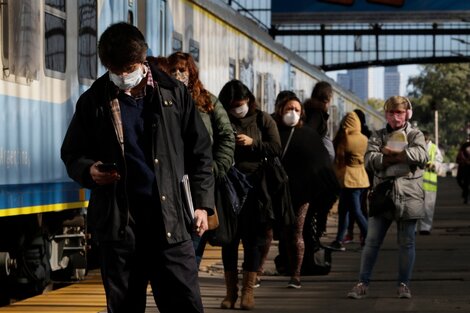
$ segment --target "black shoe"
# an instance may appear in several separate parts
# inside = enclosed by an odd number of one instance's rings
[[[336,241],[334,241],[328,246],[326,247],[328,248],[335,251],[346,251],[346,249],[342,243],[338,241],[334,240]]]
[[[289,282],[288,283],[287,288],[301,289],[301,285],[300,281],[294,278],[291,278]]]

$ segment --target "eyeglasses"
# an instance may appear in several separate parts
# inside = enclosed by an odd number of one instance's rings
[[[406,111],[398,110],[390,110],[386,112],[387,114],[392,115],[396,115],[400,116],[406,114]]]

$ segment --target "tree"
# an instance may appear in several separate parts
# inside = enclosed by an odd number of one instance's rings
[[[380,112],[383,112],[384,102],[384,100],[376,98],[369,98],[367,101],[368,105],[369,105],[376,110]]]
[[[455,64],[435,64],[422,66],[421,75],[409,78],[408,85],[413,87],[413,91],[409,95],[413,105],[413,120],[417,121],[420,129],[429,131],[434,134],[434,110],[437,109],[439,113],[439,146],[447,151],[453,151],[465,140],[467,135],[466,130],[467,122],[470,122],[470,91],[469,87],[470,75],[470,64],[466,63],[457,63]],[[448,159],[455,160],[455,155],[451,155],[447,154]]]

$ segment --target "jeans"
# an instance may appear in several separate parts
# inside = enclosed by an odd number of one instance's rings
[[[363,188],[344,188],[341,190],[338,208],[338,228],[336,240],[341,243],[348,228],[348,216],[352,213],[355,217],[361,233],[365,237],[367,233],[368,223],[366,217],[363,215],[361,207],[361,197],[362,193],[367,189]]]
[[[360,275],[360,282],[368,285],[370,281],[371,273],[376,262],[379,250],[383,242],[385,236],[393,220],[388,219],[381,215],[369,217],[368,224],[368,232],[361,258]],[[417,220],[413,219],[414,220],[401,220],[397,221],[397,242],[399,246],[398,273],[397,285],[404,283],[408,285],[410,281],[415,260],[415,229]]]
[[[193,232],[191,234],[193,245],[195,252],[197,267],[199,269],[208,239],[209,234],[209,230],[206,230],[202,236],[199,236]]]

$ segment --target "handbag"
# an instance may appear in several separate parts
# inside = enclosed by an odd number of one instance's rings
[[[252,187],[245,174],[239,171],[236,167],[232,166],[229,170],[226,175],[216,180],[215,193],[215,199],[218,212],[219,226],[215,229],[209,232],[208,241],[212,246],[222,246],[232,242],[236,235],[238,224],[238,215],[245,202]]]
[[[221,177],[221,187],[224,192],[225,193],[221,196],[226,197],[227,204],[237,216],[239,214],[248,196],[249,191],[254,187],[251,184],[248,180],[245,174],[238,170],[235,166],[231,166],[225,176]]]
[[[369,216],[371,217],[376,216],[382,214],[386,212],[395,210],[395,204],[393,200],[394,179],[388,179],[373,187],[373,188],[369,194],[368,198],[369,202]]]
[[[295,223],[295,213],[293,208],[288,175],[282,164],[281,159],[286,152],[294,131],[294,127],[292,129],[280,159],[280,156],[272,155],[266,153],[262,160],[259,174],[262,188],[266,193],[263,200],[265,203],[266,216],[267,220],[273,220],[274,237],[278,238],[283,227],[287,225],[291,225]]]

